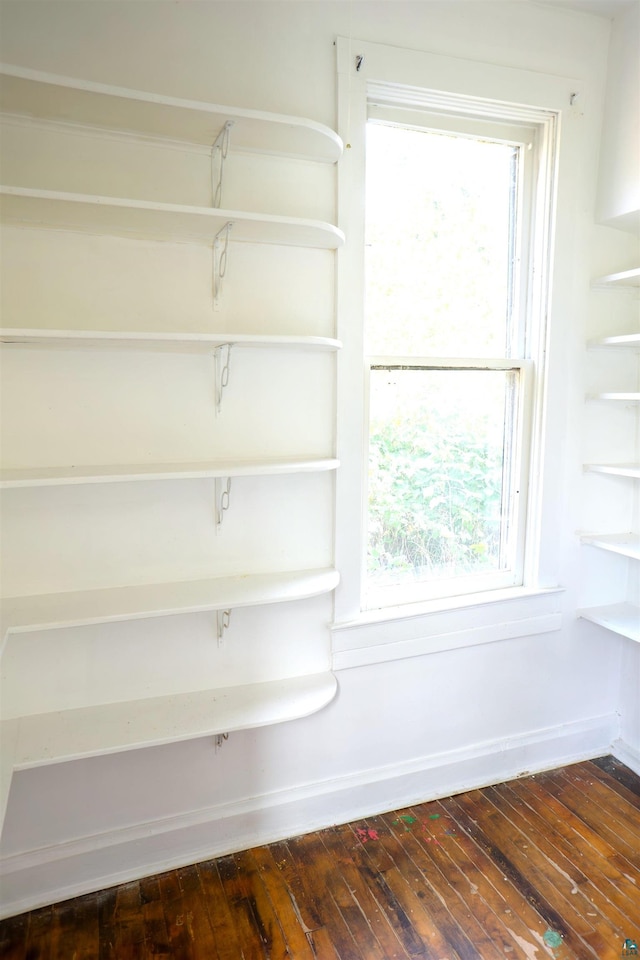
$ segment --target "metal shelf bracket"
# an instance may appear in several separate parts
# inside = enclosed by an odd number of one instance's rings
[[[224,743],[230,738],[228,732],[223,734],[219,734],[214,737],[214,742],[216,753],[220,750]]]
[[[216,631],[218,646],[222,645],[224,633],[230,624],[231,610],[227,609],[228,610],[220,610],[216,611]]]
[[[231,344],[226,343],[216,346],[214,351],[215,383],[215,402],[216,414],[219,414],[221,410],[223,392],[229,381],[230,368]]]
[[[214,310],[219,309],[220,300],[222,293],[223,280],[226,274],[228,258],[228,252],[230,235],[233,225],[233,221],[228,221],[218,232],[215,237],[213,243],[213,290]]]
[[[230,501],[231,478],[215,478],[215,511],[216,533],[220,532],[224,514],[229,509]]]
[[[234,121],[227,121],[222,128],[212,146],[211,153],[212,204],[214,208],[220,208],[222,200],[222,193],[224,166],[225,161],[227,157],[230,144],[231,130],[234,125]]]

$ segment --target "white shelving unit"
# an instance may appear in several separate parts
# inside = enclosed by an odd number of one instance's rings
[[[596,394],[589,395],[588,399],[599,401],[614,401],[619,402],[621,401],[633,403],[640,402],[640,392],[605,392]]]
[[[585,465],[585,470],[591,472],[599,473],[616,476],[640,479],[640,463],[625,463],[623,464],[589,464]]]
[[[583,543],[636,560],[640,559],[640,535],[631,533],[620,533],[622,534],[598,535],[585,534],[581,538]]]
[[[99,465],[13,469],[0,470],[0,489],[97,483],[135,482],[169,480],[214,479],[255,476],[271,476],[294,473],[320,472],[337,469],[339,461],[333,458],[291,459],[277,460],[225,461],[202,463],[167,463]]]
[[[10,598],[3,602],[0,642],[4,642],[9,634],[32,632],[123,621],[238,608],[307,599],[334,590],[339,581],[339,575],[333,568],[267,574],[141,585],[84,591]]]
[[[337,682],[331,673],[223,688],[203,690],[185,694],[100,705],[19,718],[14,769],[22,769],[65,761],[232,732],[250,727],[259,727],[309,715],[325,706],[336,694]]]
[[[622,603],[584,609],[579,612],[581,617],[637,642],[640,642],[640,607],[627,603]]]
[[[618,286],[640,286],[640,267],[636,267],[631,269],[603,276],[596,279],[593,283],[593,287],[603,286],[608,288]]]
[[[101,233],[140,239],[160,239],[173,241],[211,243],[228,224],[232,225],[232,237],[234,241],[311,247],[323,249],[337,249],[345,240],[338,227],[320,221],[213,208],[166,203],[0,185],[0,217],[4,222],[35,226],[43,226],[92,234]]]
[[[0,824],[4,815],[12,770],[206,736],[295,719],[321,709],[336,695],[336,679],[329,670],[291,677],[283,664],[283,679],[227,687],[213,681],[206,689],[118,702],[99,702],[79,708],[7,717],[0,725],[3,749]],[[220,144],[245,151],[333,163],[341,156],[342,142],[330,128],[305,119],[169,97],[52,75],[9,65],[0,65],[0,113],[10,117],[63,125],[208,147],[213,155]],[[345,238],[332,223],[289,216],[43,189],[38,184],[0,186],[0,218],[4,223],[133,239],[215,244],[222,232],[231,241],[336,250]],[[128,586],[8,598],[3,604],[0,641],[25,633],[211,611],[217,613],[217,634],[220,641],[232,608],[282,603],[330,594],[340,578],[332,567]],[[115,331],[92,329],[89,316],[85,327],[74,329],[13,328],[0,331],[0,341],[6,348],[111,349],[213,353],[216,359],[216,399],[219,405],[224,369],[231,349],[296,350],[330,353],[339,350],[340,342],[330,337],[202,331],[145,332],[132,327]],[[14,490],[69,485],[160,480],[213,479],[216,484],[216,515],[222,514],[220,481],[231,478],[331,471],[339,465],[335,458],[294,456],[276,459],[29,467],[8,469],[0,474],[0,487]],[[214,287],[222,274],[214,269]]]
[[[341,347],[340,341],[332,338],[309,336],[293,336],[199,332],[195,333],[123,331],[63,330],[0,328],[0,342],[8,344],[57,346],[72,348],[94,347],[99,348],[120,348],[177,351],[189,351],[209,353],[219,347],[226,346],[245,348],[289,348],[327,352],[338,351]]]
[[[640,349],[640,334],[634,333],[603,338],[598,340],[593,340],[589,341],[588,345],[589,349],[622,347],[623,348],[635,348]]]
[[[611,604],[587,608],[579,610],[579,616],[626,638],[640,642],[640,606],[630,602],[620,602]],[[614,534],[586,534],[581,537],[582,543],[603,551],[627,558],[630,564],[635,565],[640,559],[640,535],[636,533],[618,533]],[[624,333],[591,340],[586,344],[589,350],[640,350],[640,333]],[[628,479],[632,482],[640,479],[640,463],[634,462],[617,463],[589,463],[583,468],[587,472]],[[593,287],[608,290],[624,288],[638,288],[640,284],[640,268],[635,268],[600,277],[594,282]],[[629,391],[625,392],[604,392],[588,395],[587,400],[610,402],[617,406],[620,402],[631,404],[640,403],[640,392]]]
[[[186,693],[31,715],[5,720],[0,725],[0,743],[3,767],[0,782],[0,823],[4,818],[13,772],[20,770],[78,759],[199,738],[221,736],[243,729],[259,727],[305,717],[323,708],[333,699],[337,691],[337,680],[331,672],[232,687],[214,688]]]
[[[225,124],[232,123],[233,145],[242,149],[334,163],[341,157],[342,143],[336,133],[324,125],[302,118],[223,106],[197,101],[160,96],[156,94],[55,75],[3,63],[0,67],[0,111],[21,116],[128,132],[189,143],[212,146]]]

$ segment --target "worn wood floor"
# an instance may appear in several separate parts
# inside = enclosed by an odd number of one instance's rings
[[[640,778],[611,758],[603,758],[445,799],[220,858],[31,912],[0,924],[0,956],[5,960],[141,960],[164,957],[193,960],[407,960],[420,957],[438,960],[544,960],[612,960],[640,954]]]

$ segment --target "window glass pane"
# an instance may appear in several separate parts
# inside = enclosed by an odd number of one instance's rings
[[[370,354],[497,357],[510,355],[515,253],[515,189],[519,148],[512,145],[406,128],[372,121],[367,124],[366,233],[366,317],[367,349]]]
[[[369,590],[377,586],[465,577],[504,570],[510,562],[511,478],[519,371],[428,369],[375,369],[371,370],[370,414],[369,517],[367,570]]]

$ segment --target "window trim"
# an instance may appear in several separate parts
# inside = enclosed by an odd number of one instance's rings
[[[405,619],[433,615],[433,602],[366,612],[361,606],[362,563],[360,553],[364,530],[364,479],[365,389],[367,370],[362,331],[364,194],[363,140],[369,99],[391,103],[412,101],[421,109],[437,106],[455,116],[469,111],[469,102],[487,118],[532,122],[538,127],[547,162],[536,198],[537,208],[551,211],[548,225],[537,222],[536,255],[540,265],[537,289],[530,292],[534,306],[546,318],[549,312],[547,301],[554,253],[550,228],[556,212],[555,172],[560,161],[559,132],[561,115],[570,109],[581,86],[577,80],[549,76],[509,67],[486,64],[343,38],[337,39],[338,91],[338,129],[347,147],[339,168],[338,199],[338,223],[347,232],[347,243],[338,255],[337,294],[338,334],[345,344],[338,366],[338,454],[342,463],[336,486],[336,561],[343,577],[335,598],[335,630],[371,622],[374,611],[376,622],[385,621],[391,632]],[[542,561],[540,530],[552,522],[544,513],[542,484],[528,496],[535,548],[528,553],[524,571],[524,587],[515,587],[509,594],[512,598],[540,596],[557,587],[557,560],[547,548]],[[543,475],[546,450],[541,438],[546,409],[548,373],[536,385],[533,415],[532,472]],[[438,601],[438,611],[450,611],[454,619],[463,607],[487,603],[499,619],[505,591],[489,591],[485,594]],[[549,331],[547,326],[530,345],[531,355],[543,358],[547,352]],[[511,103],[505,106],[505,90]]]

